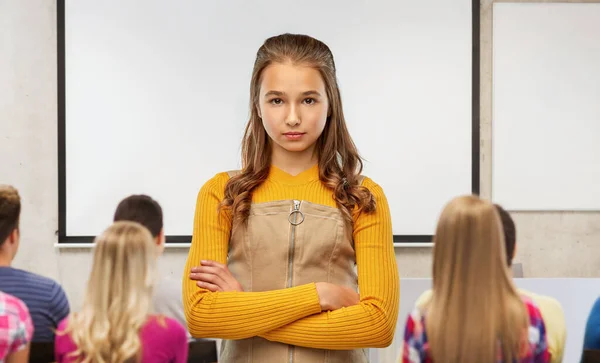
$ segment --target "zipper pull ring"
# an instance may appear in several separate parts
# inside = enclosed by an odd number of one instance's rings
[[[288,220],[291,225],[296,226],[302,224],[305,218],[304,214],[300,211],[300,208],[301,202],[297,200],[294,200],[293,203],[294,203],[293,208],[288,217]],[[302,217],[300,218],[302,219],[298,220],[298,216]]]

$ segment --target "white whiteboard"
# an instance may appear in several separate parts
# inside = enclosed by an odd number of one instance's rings
[[[249,84],[255,53],[267,37],[285,32],[309,34],[326,42],[334,52],[348,126],[361,154],[367,159],[364,173],[383,186],[392,209],[394,234],[411,235],[432,234],[440,209],[453,195],[471,193],[471,0],[377,1],[350,0],[310,1],[269,0],[185,1],[133,0],[127,1],[65,0],[66,129],[66,236],[96,235],[108,224],[118,200],[132,193],[148,193],[163,205],[167,235],[191,235],[196,194],[204,182],[219,172],[239,167],[241,137],[248,116]]]
[[[600,4],[546,3],[495,3],[493,12],[493,199],[511,210],[600,210]]]

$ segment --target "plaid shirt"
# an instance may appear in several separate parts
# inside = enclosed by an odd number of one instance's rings
[[[434,363],[429,351],[429,345],[425,328],[425,317],[417,307],[408,317],[405,329],[404,340],[402,351],[401,363]],[[521,356],[518,363],[546,363],[550,361],[550,356],[547,345],[545,326],[540,312],[536,305],[526,297],[521,297],[527,309],[529,317],[528,340],[524,355]],[[499,349],[499,351],[497,363],[505,362]]]
[[[16,297],[0,292],[0,363],[4,361],[9,354],[16,352],[26,347],[31,340],[33,333],[33,326],[28,309],[24,303]]]

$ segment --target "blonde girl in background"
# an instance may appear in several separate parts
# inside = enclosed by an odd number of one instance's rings
[[[58,363],[69,362],[118,363],[141,362],[148,363],[169,362],[180,363],[187,362],[188,342],[185,328],[175,320],[151,314],[152,289],[155,276],[156,248],[150,232],[140,224],[133,222],[116,222],[96,238],[92,269],[86,291],[83,306],[80,312],[72,314],[60,323],[55,343],[55,355]]]

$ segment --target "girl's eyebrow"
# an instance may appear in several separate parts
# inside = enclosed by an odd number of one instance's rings
[[[272,96],[284,96],[286,95],[285,92],[278,91],[274,90],[271,90],[266,93],[265,92],[265,97]]]
[[[310,90],[305,92],[304,91],[303,96],[316,96],[321,97],[321,95],[318,91],[314,90]]]
[[[269,90],[269,91],[265,93],[265,97],[272,96],[285,96],[286,94],[285,92],[274,90]],[[302,93],[302,96],[316,96],[320,97],[322,96],[318,91],[314,90],[310,90]]]

